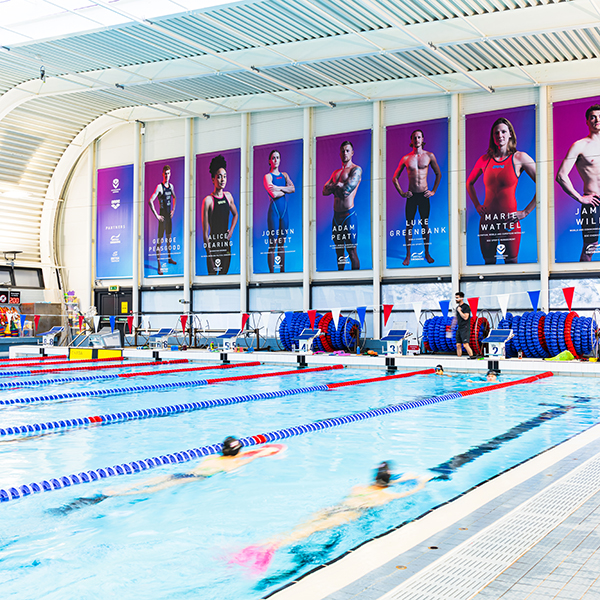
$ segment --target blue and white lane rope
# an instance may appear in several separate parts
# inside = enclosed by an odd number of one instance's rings
[[[90,482],[117,475],[132,474],[162,465],[181,463],[221,452],[223,444],[219,443],[156,457],[89,471],[32,483],[0,490],[0,503],[21,498],[32,494]],[[327,429],[354,422],[434,404],[499,389],[536,381],[553,375],[550,371],[538,375],[515,381],[485,386],[460,392],[456,392],[401,404],[397,404],[340,417],[331,418],[307,424],[243,438],[239,439],[244,447],[257,445],[302,435],[310,432]]]
[[[48,385],[57,384],[102,380],[119,378],[119,374],[106,374],[102,375],[84,375],[75,377],[57,378],[41,380],[13,381],[0,382],[0,390],[13,389],[24,387],[36,387]]]
[[[91,425],[137,420],[200,410],[221,406],[237,404],[247,402],[288,396],[320,391],[328,391],[329,387],[325,384],[313,386],[266,392],[249,395],[209,400],[175,405],[129,411],[125,412],[47,422],[0,428],[0,436],[43,432],[66,428],[79,427]]]

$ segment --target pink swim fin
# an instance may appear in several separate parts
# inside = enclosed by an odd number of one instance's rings
[[[277,546],[273,544],[271,545],[257,545],[249,546],[233,556],[229,561],[230,564],[237,564],[248,567],[255,574],[260,574],[266,571],[276,551]]]

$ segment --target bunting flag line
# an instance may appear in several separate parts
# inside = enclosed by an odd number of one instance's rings
[[[569,311],[573,310],[572,309],[572,306],[575,287],[569,287],[568,288],[564,288],[562,289]]]
[[[35,315],[34,318],[34,326],[35,334],[37,334],[38,327],[40,319],[40,315]]]
[[[367,310],[366,306],[360,306],[362,307],[357,307],[357,313],[359,318],[361,329],[364,327],[364,323],[366,315],[366,310]]]
[[[532,306],[534,312],[537,311],[539,303],[540,291],[541,290],[536,290],[538,291],[528,291],[528,293]]]
[[[27,316],[22,314],[21,316],[20,314],[20,327],[21,331],[23,331],[25,322],[27,317]]]
[[[338,325],[341,311],[341,309],[337,308],[331,310],[333,320],[336,330],[338,329]]]
[[[392,312],[393,308],[393,304],[384,304],[383,306],[384,322],[384,326],[387,325],[388,320]]]
[[[127,322],[130,335],[131,334],[133,333],[133,323],[134,317],[131,315],[127,317]]]
[[[100,320],[100,316],[94,316],[93,318],[94,328],[94,332],[97,333]]]
[[[246,324],[249,318],[249,314],[247,313],[243,313],[242,316],[241,325],[241,329],[244,330]]]
[[[79,324],[79,330],[81,331],[83,327],[84,319],[84,315],[79,315],[79,320],[78,318]]]
[[[188,319],[188,315],[184,314],[183,313],[180,317],[181,324],[182,328],[182,332],[185,332]]]
[[[467,301],[471,309],[472,315],[474,317],[476,316],[478,307],[479,297],[475,297],[477,298],[471,298],[467,299]]]
[[[269,311],[270,312],[265,311],[260,313],[260,323],[263,328],[265,333],[265,337],[268,337],[270,332],[271,318],[272,313]]]
[[[416,319],[417,323],[418,324],[420,320],[421,310],[422,312],[422,306],[423,302],[421,301],[417,301],[412,304]]]
[[[444,317],[448,316],[450,304],[450,300],[440,300],[439,303],[442,314],[443,318]]]
[[[311,329],[314,329],[317,311],[315,310],[309,310],[307,313],[309,318],[310,326]]]
[[[109,318],[110,325],[111,329],[111,333],[114,332],[116,321],[116,317],[112,315]]]
[[[506,317],[506,313],[507,313],[510,296],[510,294],[502,294],[497,296],[498,300],[503,317],[504,318]]]

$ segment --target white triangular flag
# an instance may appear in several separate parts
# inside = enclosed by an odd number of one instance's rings
[[[504,319],[506,316],[507,311],[510,295],[511,294],[502,294],[498,295],[498,300],[501,310]]]
[[[417,323],[418,324],[420,320],[421,311],[423,302],[421,301],[417,301],[412,304],[416,319]]]
[[[334,324],[337,331],[340,315],[341,309],[337,308],[331,310]]]
[[[265,337],[269,337],[270,328],[270,324],[272,312],[260,312],[260,326],[263,331],[261,332]]]
[[[97,332],[98,332],[98,328],[100,320],[100,316],[94,316],[93,319],[94,327],[94,331]]]

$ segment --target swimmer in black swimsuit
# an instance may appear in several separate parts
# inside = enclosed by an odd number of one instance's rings
[[[270,203],[267,217],[269,237],[268,264],[270,273],[275,272],[275,253],[278,257],[279,272],[285,272],[285,243],[289,226],[289,215],[286,195],[295,192],[295,187],[287,173],[279,171],[281,156],[279,151],[275,149],[269,155],[270,172],[264,176],[263,184],[270,198]]]
[[[186,473],[178,473],[170,475],[161,476],[124,488],[89,497],[77,498],[68,504],[56,509],[51,509],[47,512],[55,514],[64,515],[89,505],[97,504],[113,496],[137,495],[151,493],[172,487],[196,479],[206,479],[219,473],[230,472],[259,458],[273,455],[283,450],[286,446],[274,444],[266,445],[240,453],[243,444],[234,436],[229,436],[223,441],[221,455],[208,456],[194,469]]]
[[[396,475],[392,474],[392,466],[390,462],[384,461],[377,466],[373,483],[365,486],[355,486],[343,501],[336,505],[318,512],[307,521],[293,529],[290,533],[280,536],[261,544],[248,547],[233,557],[229,562],[247,566],[256,571],[265,571],[276,550],[306,538],[317,532],[340,526],[357,519],[363,515],[367,509],[384,505],[393,500],[411,495],[421,490],[432,477],[428,476],[422,476],[412,473]],[[399,493],[389,491],[390,484],[415,480],[416,485],[409,490]]]
[[[212,158],[209,168],[214,188],[213,192],[203,199],[202,214],[202,225],[204,245],[207,255],[207,267],[209,275],[219,274],[224,275],[228,273],[231,257],[231,238],[238,220],[238,213],[232,194],[224,190],[227,182],[226,161],[222,154]],[[230,213],[233,217],[229,225],[229,217]]]
[[[411,146],[413,150],[401,159],[395,172],[392,181],[399,194],[406,199],[405,213],[406,223],[405,235],[406,255],[403,265],[408,266],[411,260],[411,248],[413,232],[420,229],[423,239],[425,260],[431,264],[434,260],[430,254],[430,230],[428,221],[430,213],[430,198],[435,194],[441,180],[441,172],[434,154],[424,150],[425,143],[423,132],[419,130],[414,130],[411,135]],[[399,177],[406,167],[408,178],[408,190],[404,193],[399,182]],[[427,178],[430,165],[435,175],[435,181],[433,187],[429,191]],[[419,213],[419,221],[415,220],[417,209]]]
[[[158,275],[163,275],[162,266],[160,260],[161,253],[160,248],[164,237],[168,255],[168,264],[176,265],[176,261],[171,258],[171,246],[172,218],[175,211],[176,197],[173,185],[170,183],[171,169],[169,165],[163,166],[163,182],[157,185],[154,192],[149,201],[149,205],[158,222],[158,228],[156,249],[156,253],[158,265]],[[159,201],[159,210],[157,213],[154,202],[157,198]]]

